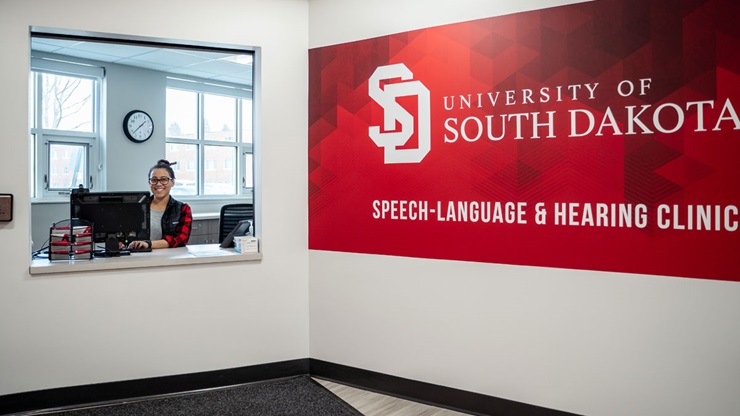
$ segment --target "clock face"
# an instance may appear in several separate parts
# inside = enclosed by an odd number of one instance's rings
[[[123,122],[123,128],[126,136],[132,141],[138,143],[144,142],[152,136],[153,132],[153,122],[151,117],[146,112],[138,110],[133,110],[126,115]]]

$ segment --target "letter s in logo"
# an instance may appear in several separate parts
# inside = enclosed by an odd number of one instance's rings
[[[419,80],[407,81],[413,78],[413,73],[403,64],[395,64],[377,68],[369,80],[369,96],[384,109],[384,116],[383,133],[379,126],[370,126],[369,131],[369,136],[377,146],[384,148],[384,164],[419,163],[429,153],[431,145],[430,120],[430,92]],[[414,132],[414,117],[397,102],[396,97],[416,96],[418,105],[418,148],[402,149],[396,148],[406,144]],[[404,82],[387,84],[381,89],[381,81],[399,78]],[[400,125],[400,131],[395,131],[397,121]]]

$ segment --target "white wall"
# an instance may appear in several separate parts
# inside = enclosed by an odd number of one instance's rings
[[[217,0],[207,3],[189,0],[102,2],[87,0],[0,0],[1,87],[0,192],[15,194],[15,219],[0,225],[0,395],[46,388],[227,368],[309,356],[338,363],[588,415],[729,415],[740,409],[740,373],[738,321],[740,317],[740,284],[689,279],[306,251],[307,153],[307,48],[564,3],[541,0],[510,2],[459,0],[454,2],[325,0]],[[28,114],[29,29],[31,25],[263,47],[262,244],[266,258],[260,264],[209,266],[146,271],[135,270],[37,278],[28,276],[30,233]],[[310,350],[307,315],[310,295]]]
[[[313,358],[585,415],[623,415],[680,416],[738,414],[740,377],[740,283],[666,277],[418,259],[313,251],[309,252],[310,353]],[[446,2],[379,0],[371,2],[355,0],[310,0],[310,43],[312,48],[443,24],[571,3],[567,1],[547,0],[508,2],[465,0]]]
[[[106,71],[106,94],[105,101],[106,115],[105,166],[107,167],[106,190],[115,191],[149,191],[149,186],[146,180],[150,168],[160,159],[165,158],[166,104],[166,74],[158,71],[105,63]],[[127,113],[135,109],[145,110],[154,120],[153,138],[143,143],[134,143],[126,138],[121,127],[122,121]]]
[[[306,187],[308,3],[304,0],[215,0],[207,3],[189,0],[103,2],[88,0],[0,0],[0,48],[3,52],[3,64],[0,68],[0,125],[4,126],[0,138],[0,192],[15,195],[14,221],[0,224],[0,395],[40,389],[229,368],[308,357],[307,232]],[[262,208],[261,213],[264,260],[259,263],[89,273],[38,278],[28,276],[30,236],[29,161],[28,125],[29,31],[30,26],[262,47],[262,144]],[[152,163],[151,155],[143,155],[147,169]]]

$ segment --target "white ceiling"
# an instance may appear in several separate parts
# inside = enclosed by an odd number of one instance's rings
[[[200,50],[173,48],[164,48],[122,44],[48,38],[32,37],[32,50],[93,60],[151,69],[169,73],[186,75],[213,80],[252,86],[252,56],[247,54],[237,54],[219,53]]]

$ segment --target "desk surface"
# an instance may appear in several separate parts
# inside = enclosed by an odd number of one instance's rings
[[[168,249],[156,249],[146,253],[137,253],[116,257],[97,257],[90,260],[52,261],[45,259],[33,259],[29,269],[31,275],[122,269],[142,268],[231,262],[252,261],[258,261],[262,259],[262,253],[236,253],[233,248],[223,249],[217,244],[204,244]]]

